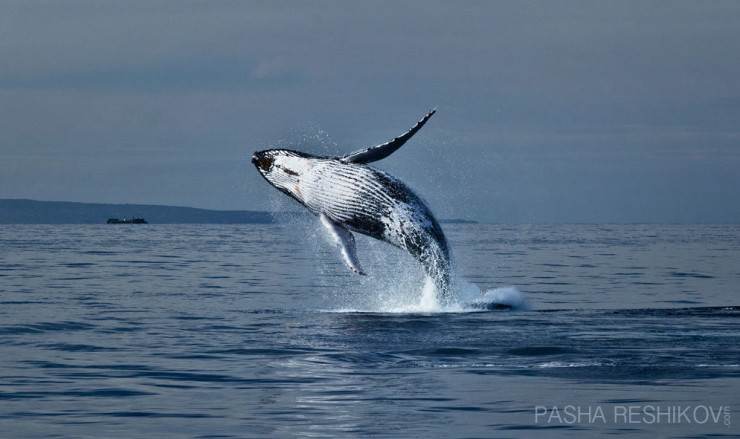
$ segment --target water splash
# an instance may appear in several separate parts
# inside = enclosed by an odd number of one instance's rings
[[[507,308],[519,310],[524,310],[528,308],[528,304],[523,294],[514,286],[501,287],[490,289],[483,291],[477,285],[463,281],[459,282],[466,284],[463,289],[458,290],[461,297],[461,301],[467,309],[480,310],[490,310],[498,308]]]
[[[527,309],[525,297],[513,286],[483,290],[476,285],[458,278],[453,280],[452,287],[453,299],[446,303],[440,302],[438,293],[434,283],[430,278],[426,278],[422,289],[417,299],[400,306],[383,306],[387,304],[380,303],[378,312],[401,313],[454,313],[475,312],[499,309]]]
[[[333,295],[332,300],[337,308],[329,310],[336,312],[418,313],[426,314],[435,313],[456,313],[477,312],[504,309],[524,310],[528,308],[527,302],[524,296],[517,288],[510,286],[483,290],[475,284],[453,276],[451,284],[452,299],[443,302],[433,280],[425,276],[415,260],[394,255],[395,249],[382,245],[384,252],[383,257],[372,251],[367,254],[383,259],[372,264],[373,269],[381,271],[362,278],[352,277],[347,281],[356,283],[340,287],[341,293]]]
[[[307,215],[282,213],[277,216],[289,241],[299,243],[315,263],[305,275],[313,279],[315,293],[300,295],[306,302],[305,307],[335,312],[406,313],[458,313],[487,311],[499,309],[527,310],[527,303],[522,293],[512,286],[484,289],[453,274],[451,278],[451,300],[441,301],[434,281],[425,275],[421,266],[411,255],[384,242],[356,234],[358,253],[368,276],[358,276],[348,271],[334,244],[313,216]],[[275,204],[283,208],[290,202],[286,197],[274,197]],[[276,209],[275,212],[285,212],[284,209]]]

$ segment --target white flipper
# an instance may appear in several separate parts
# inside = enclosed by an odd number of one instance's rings
[[[398,149],[419,130],[436,111],[436,108],[425,115],[421,120],[405,133],[385,143],[362,150],[354,152],[340,158],[340,161],[344,163],[353,163],[364,164],[380,160],[390,155]]]
[[[365,275],[359,263],[356,252],[355,239],[351,232],[344,227],[333,222],[325,214],[320,214],[320,218],[322,223],[330,233],[340,250],[346,264],[352,271],[361,275]]]

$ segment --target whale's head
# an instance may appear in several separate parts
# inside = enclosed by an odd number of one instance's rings
[[[302,175],[313,165],[313,161],[316,157],[308,154],[290,150],[273,149],[255,152],[252,158],[252,162],[263,177],[273,186],[285,193],[300,200],[300,192],[299,185]]]

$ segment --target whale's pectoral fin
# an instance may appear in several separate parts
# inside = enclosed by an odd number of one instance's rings
[[[340,158],[340,161],[344,163],[355,163],[364,164],[380,160],[390,155],[398,149],[419,130],[436,111],[436,107],[427,114],[409,130],[403,134],[385,143],[362,150],[354,152]]]
[[[323,224],[329,232],[340,249],[341,253],[346,264],[351,270],[358,274],[365,275],[359,263],[356,252],[355,240],[353,234],[346,228],[332,221],[325,215],[321,213],[320,218]]]

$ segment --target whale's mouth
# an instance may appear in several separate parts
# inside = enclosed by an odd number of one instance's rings
[[[269,172],[272,167],[275,160],[272,156],[268,155],[263,152],[258,152],[253,155],[252,159],[252,163],[257,167],[257,169],[264,173]]]

